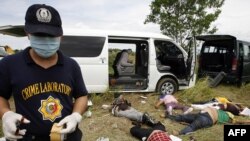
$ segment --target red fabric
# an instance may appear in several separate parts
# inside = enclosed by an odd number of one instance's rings
[[[146,140],[149,141],[172,141],[168,134],[166,132],[162,131],[158,131],[160,130],[152,132],[148,139]]]

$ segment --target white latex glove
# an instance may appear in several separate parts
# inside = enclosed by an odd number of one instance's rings
[[[5,112],[2,117],[3,126],[3,130],[5,138],[9,140],[15,140],[23,138],[23,134],[24,136],[26,132],[26,129],[23,129],[21,130],[17,129],[19,124],[24,124],[22,123],[27,124],[31,122],[25,118],[23,119],[25,120],[21,121],[23,117],[23,116],[12,111],[7,111],[9,112]],[[19,131],[17,132],[19,133],[15,134],[17,130],[19,130]]]
[[[65,134],[74,132],[78,123],[80,123],[82,119],[82,117],[79,113],[75,112],[73,113],[72,114],[67,116],[58,123],[57,126],[64,126],[62,125],[66,124],[66,128],[63,128],[60,132],[61,134]]]

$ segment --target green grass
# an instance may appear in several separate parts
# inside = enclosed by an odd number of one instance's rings
[[[205,77],[204,79],[200,79],[195,86],[196,87],[193,87],[184,91],[181,91],[175,96],[179,97],[180,101],[184,102],[185,103],[191,103],[199,101],[204,101],[210,99],[211,99],[216,96],[216,95],[213,89],[209,88],[207,81],[207,80]]]
[[[91,98],[90,98],[95,104],[100,105],[104,102],[107,101],[112,101],[114,97],[115,94],[110,92],[104,92],[106,93],[98,94],[91,94]]]

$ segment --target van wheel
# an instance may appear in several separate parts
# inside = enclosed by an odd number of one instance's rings
[[[159,83],[157,88],[157,92],[162,95],[169,94],[169,95],[173,95],[177,90],[177,85],[176,81],[170,78],[163,78],[165,79],[161,79]]]

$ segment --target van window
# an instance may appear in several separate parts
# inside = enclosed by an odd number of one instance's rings
[[[168,71],[174,74],[179,78],[185,78],[186,76],[186,70],[187,70],[186,66],[186,62],[185,62],[183,53],[180,48],[173,43],[168,41],[163,41],[157,40],[154,42],[155,44],[157,64],[158,70],[164,71]],[[161,66],[166,66],[171,68],[172,69],[165,70],[161,70]]]
[[[226,48],[219,48],[219,52],[220,54],[225,53],[223,54],[227,53],[227,52]]]
[[[100,37],[82,36],[64,36],[61,43],[60,50],[66,55],[70,57],[96,57],[100,55],[104,45],[105,41],[105,37]]]
[[[244,56],[243,44],[241,43],[239,43],[239,54],[240,56]]]
[[[214,53],[218,50],[214,48],[216,47],[210,46],[209,53]]]
[[[205,46],[204,49],[205,50],[202,52],[207,53],[209,52],[209,46]]]
[[[229,48],[221,46],[205,46],[202,48],[204,48],[202,52],[203,53],[215,53],[224,54],[229,52]]]
[[[244,60],[248,60],[249,62],[250,58],[250,55],[249,57],[250,53],[250,47],[249,46],[244,44],[243,46],[244,54],[244,58],[243,56]]]
[[[181,51],[175,44],[171,43],[173,42],[166,41],[162,41],[156,40],[155,43],[157,57],[158,56],[162,54],[169,56],[177,56],[183,53]]]
[[[114,75],[114,69],[116,68],[113,68],[117,62],[118,62],[120,58],[118,56],[120,55],[117,55],[125,49],[128,50],[126,49],[131,49],[132,51],[132,52],[129,56],[129,61],[132,61],[129,63],[135,64],[136,44],[132,43],[115,43],[109,42],[109,65],[110,63],[109,68],[109,73],[110,75]]]
[[[141,54],[142,46],[144,45],[148,46],[148,44],[146,40],[142,40],[122,39],[114,39],[110,38],[109,41],[109,73],[110,75],[114,75],[115,65],[117,63],[119,56],[119,52],[120,52],[125,49],[131,49],[132,51],[132,52],[129,56],[129,62],[135,65],[135,73],[140,74],[147,73],[147,70],[143,69],[145,70],[141,71],[141,64],[146,63],[147,63],[147,61],[142,59],[144,59],[148,57],[144,55],[146,54]],[[142,58],[143,57],[145,58]],[[142,62],[143,61],[145,62]]]

